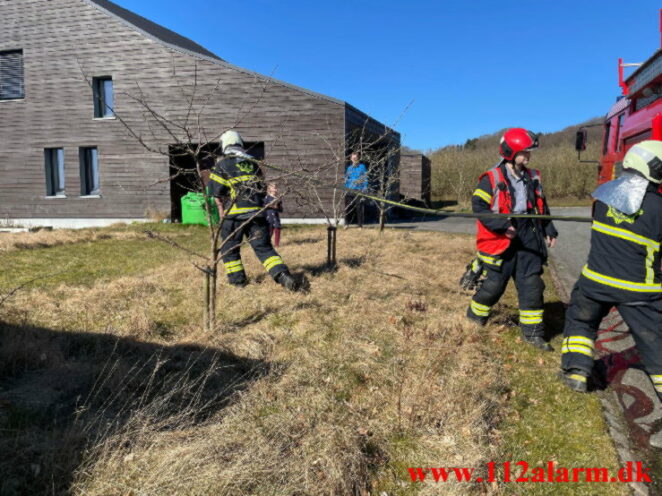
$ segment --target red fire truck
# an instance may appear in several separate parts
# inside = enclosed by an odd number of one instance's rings
[[[642,64],[624,64],[622,59],[618,59],[618,78],[622,93],[609,111],[603,123],[603,137],[598,170],[598,184],[617,178],[622,170],[623,157],[630,147],[640,141],[649,139],[662,140],[662,47],[655,54]],[[576,148],[579,153],[586,149],[587,130],[583,128],[577,132]],[[632,74],[624,79],[624,68],[630,66],[639,66]],[[662,38],[662,8],[660,14],[660,30]]]

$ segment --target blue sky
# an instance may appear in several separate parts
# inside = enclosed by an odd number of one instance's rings
[[[293,0],[186,0],[113,0],[120,5],[196,41],[229,62],[346,101],[401,132],[403,145],[426,150],[457,143],[507,127],[518,126],[548,133],[605,113],[620,92],[617,83],[617,59],[622,56],[626,62],[643,62],[660,47],[659,1],[573,0],[509,1],[339,0],[324,2]]]

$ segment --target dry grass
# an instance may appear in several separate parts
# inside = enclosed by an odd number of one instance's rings
[[[431,257],[440,238],[424,234],[357,232],[340,233],[340,268],[335,274],[322,270],[324,232],[296,232],[280,251],[295,269],[304,268],[313,273],[309,295],[291,295],[266,278],[252,255],[246,257],[254,283],[244,290],[221,287],[220,329],[208,336],[196,324],[200,315],[198,276],[185,261],[159,268],[139,277],[126,277],[88,287],[60,286],[53,290],[34,290],[18,296],[7,310],[9,319],[18,325],[44,328],[64,336],[73,331],[125,337],[174,347],[189,343],[202,343],[225,354],[267,364],[272,372],[257,380],[228,406],[203,422],[178,419],[179,429],[160,429],[163,419],[137,423],[127,418],[115,433],[96,439],[75,475],[75,492],[83,494],[115,494],[132,488],[142,494],[348,494],[375,484],[390,488],[408,484],[405,462],[415,464],[441,460],[475,466],[488,457],[495,407],[502,385],[497,375],[482,368],[493,360],[487,355],[481,331],[470,327],[461,317],[465,301],[456,290],[457,261]],[[463,237],[447,237],[443,241],[446,248],[467,258],[470,247]],[[138,410],[132,414],[141,419],[147,414]],[[404,254],[411,257],[406,265],[400,263]],[[48,363],[32,363],[32,367],[49,367]],[[349,236],[361,242],[347,244]],[[38,355],[57,354],[44,349]]]
[[[142,236],[140,233],[133,231],[118,231],[112,228],[94,229],[65,229],[48,231],[44,230],[27,233],[0,233],[0,254],[13,250],[20,249],[29,249],[53,247],[68,244],[90,242],[109,239],[136,239]]]
[[[22,292],[7,304],[0,330],[0,375],[6,387],[0,394],[0,450],[13,446],[15,457],[0,463],[2,493],[113,495],[283,495],[456,494],[500,492],[498,487],[462,484],[411,484],[406,467],[431,466],[478,467],[502,454],[504,415],[515,415],[508,403],[513,385],[504,370],[503,340],[515,340],[504,324],[478,328],[463,319],[468,297],[457,289],[457,279],[473,249],[470,237],[395,231],[352,230],[339,232],[339,268],[334,273],[324,270],[324,229],[286,230],[280,253],[295,271],[306,271],[312,284],[310,294],[289,294],[266,277],[251,252],[244,257],[252,283],[246,288],[219,287],[219,328],[211,335],[200,329],[200,277],[182,256],[136,275],[103,279],[91,285],[60,284]],[[204,244],[204,230],[199,228],[197,242]]]
[[[550,200],[563,199],[566,204],[572,199],[579,201],[586,200],[595,187],[597,179],[597,164],[579,163],[574,146],[574,135],[576,125],[560,132],[541,136],[541,147],[532,153],[530,167],[541,170],[545,193]],[[497,163],[500,159],[498,152],[500,133],[479,139],[469,146],[461,147],[447,147],[433,152],[430,156],[432,163],[432,195],[438,199],[456,201],[461,205],[468,205],[479,176]],[[582,153],[582,160],[596,160],[599,156],[599,141],[601,137],[601,128],[590,128],[587,150]]]

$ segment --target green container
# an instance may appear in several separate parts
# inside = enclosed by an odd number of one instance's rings
[[[207,225],[207,215],[205,211],[204,202],[205,201],[204,194],[200,193],[189,192],[181,198],[182,224],[188,224]],[[208,197],[208,202],[211,208],[211,217],[214,224],[219,224],[219,216],[217,206],[212,197]]]

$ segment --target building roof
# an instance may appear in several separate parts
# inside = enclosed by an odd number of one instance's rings
[[[222,60],[221,58],[191,40],[155,23],[112,2],[107,0],[84,0],[88,3],[117,18],[129,27],[138,31],[147,36],[168,46],[190,54],[198,55],[218,60]]]
[[[264,75],[229,63],[215,54],[191,40],[128,10],[108,0],[81,0],[93,7],[118,20],[128,27],[176,51],[192,56],[247,74],[254,76],[269,82],[291,88],[317,98],[334,103],[358,112],[393,133],[399,134],[389,127],[377,121],[346,102],[282,81]]]
[[[276,84],[292,88],[317,98],[345,106],[346,102],[294,85],[249,70],[229,63],[193,41],[128,10],[108,0],[81,0],[93,7],[118,20],[128,27],[176,51],[245,73]]]

